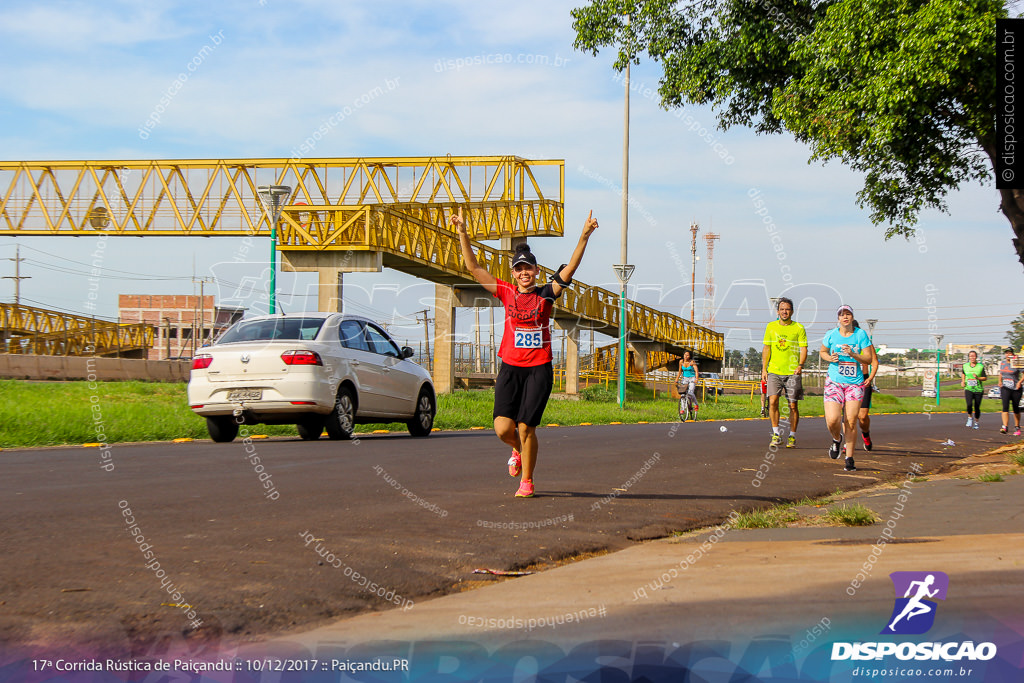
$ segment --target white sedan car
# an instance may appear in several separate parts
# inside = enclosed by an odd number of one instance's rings
[[[205,418],[211,439],[227,443],[236,437],[241,424],[295,424],[302,439],[317,440],[325,429],[330,439],[349,439],[357,423],[404,422],[413,436],[430,435],[436,410],[436,398],[429,372],[408,359],[414,350],[398,346],[376,323],[361,317],[332,313],[262,315],[237,322],[212,345],[204,348],[194,356],[187,395],[191,410]]]

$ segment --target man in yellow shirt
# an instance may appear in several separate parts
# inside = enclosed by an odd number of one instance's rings
[[[771,446],[777,446],[781,441],[783,432],[780,426],[779,394],[786,393],[790,408],[790,430],[786,447],[791,448],[796,446],[796,434],[799,418],[798,402],[803,398],[802,371],[808,354],[806,330],[802,325],[792,320],[793,303],[789,298],[781,297],[777,304],[778,319],[768,324],[765,331],[762,354],[762,381],[766,382],[769,401],[769,414],[773,431]]]

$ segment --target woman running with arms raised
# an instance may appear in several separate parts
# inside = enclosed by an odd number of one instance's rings
[[[590,236],[599,225],[591,212],[585,222],[583,230],[569,263],[563,265],[555,272],[552,282],[538,288],[536,281],[540,272],[536,258],[526,243],[517,245],[511,266],[513,284],[494,277],[478,263],[470,242],[461,209],[450,220],[458,233],[464,262],[471,275],[490,293],[498,298],[505,307],[505,324],[499,351],[502,362],[495,384],[494,427],[497,436],[513,449],[508,464],[510,477],[522,475],[516,497],[534,497],[533,474],[537,459],[538,445],[536,432],[553,386],[553,374],[550,323],[554,300],[571,284],[572,277],[580,264]]]

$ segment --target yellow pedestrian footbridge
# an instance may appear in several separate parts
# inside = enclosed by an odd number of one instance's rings
[[[152,326],[143,323],[125,324],[100,320],[85,316],[14,304],[0,303],[0,353],[45,355],[138,357],[145,358],[145,352],[154,344],[154,331]]]

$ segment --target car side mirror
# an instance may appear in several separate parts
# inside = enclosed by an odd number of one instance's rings
[[[415,351],[411,347],[407,346],[403,346],[401,349],[402,353],[401,358],[404,359],[409,358],[415,355]]]

